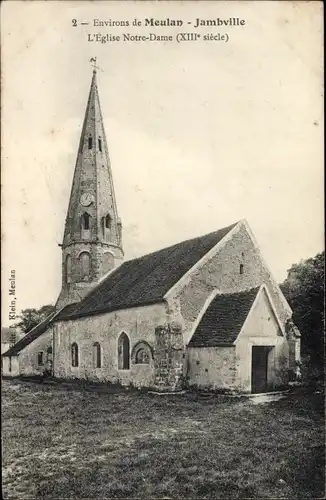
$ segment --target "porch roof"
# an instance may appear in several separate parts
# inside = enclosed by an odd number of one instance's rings
[[[260,287],[256,287],[249,290],[231,294],[219,294],[214,298],[204,314],[193,335],[188,345],[190,347],[211,347],[232,345],[237,338],[256,297]]]

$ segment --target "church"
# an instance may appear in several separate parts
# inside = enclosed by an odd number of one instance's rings
[[[158,391],[175,391],[188,387],[203,389],[261,393],[286,386],[300,359],[300,334],[292,319],[292,310],[266,265],[248,223],[244,219],[209,233],[131,260],[124,260],[122,225],[119,215],[98,90],[96,69],[94,68],[81,135],[62,241],[62,286],[54,312],[3,354],[3,376],[26,376],[42,374],[48,365],[56,379],[78,379],[148,388]]]

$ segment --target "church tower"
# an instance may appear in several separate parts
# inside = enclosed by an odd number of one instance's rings
[[[62,289],[55,307],[60,308],[69,303],[78,301],[86,295],[99,281],[104,275],[121,263],[123,259],[122,238],[122,226],[118,215],[113,183],[112,174],[98,92],[96,76],[96,69],[94,69],[79,146],[65,225],[62,247]]]

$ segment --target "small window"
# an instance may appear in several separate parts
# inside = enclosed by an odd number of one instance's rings
[[[43,354],[45,353],[42,352],[38,352],[38,364],[39,366],[43,366],[44,362]]]
[[[135,364],[149,364],[150,360],[148,351],[144,348],[141,348],[137,350],[135,357]]]
[[[9,357],[9,372],[13,371],[12,370],[12,359],[13,358]]]
[[[120,335],[118,343],[118,368],[121,369],[129,369],[130,367],[130,342],[128,337],[124,332]]]
[[[101,347],[99,343],[97,342],[96,341],[93,345],[93,359],[94,367],[97,368],[101,368]]]
[[[88,140],[88,149],[92,149],[92,137],[89,137]]]
[[[47,349],[47,354],[52,354],[52,346],[49,346]]]
[[[86,212],[82,215],[81,220],[81,225],[82,229],[87,230],[91,229],[90,228],[90,215]]]
[[[108,237],[108,232],[107,234],[106,229],[112,229],[112,219],[109,213],[107,215],[102,217],[101,221],[101,225],[103,237]]]
[[[105,227],[108,229],[112,228],[111,227],[111,218],[109,214],[105,216]]]
[[[100,137],[98,140],[98,143],[99,151],[102,152],[102,142]]]
[[[65,266],[65,281],[66,283],[70,283],[71,282],[71,278],[72,264],[71,256],[69,253],[66,257]]]
[[[79,363],[78,349],[78,345],[75,343],[73,343],[71,347],[71,361],[72,367],[78,367]]]
[[[82,281],[88,281],[90,277],[91,271],[91,261],[90,254],[87,252],[82,252],[79,256],[80,273],[80,277]]]
[[[243,274],[244,272],[244,265],[242,264],[240,264],[240,266],[239,270],[240,274]]]

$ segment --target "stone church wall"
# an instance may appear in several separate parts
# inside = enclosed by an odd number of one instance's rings
[[[188,387],[197,387],[203,389],[233,389],[236,384],[236,358],[235,347],[212,347],[202,348],[187,348],[186,358],[187,360],[187,374],[186,378]]]
[[[14,377],[19,376],[19,361],[18,356],[14,356],[10,358],[6,356],[5,356],[1,358],[2,364],[2,375],[5,376],[10,377]]]
[[[63,322],[59,322],[54,325],[54,350],[55,354],[54,375],[59,378],[76,378],[129,385],[151,387],[155,387],[155,371],[154,362],[152,358],[149,364],[143,364],[136,365],[131,357],[130,369],[118,369],[118,338],[123,331],[128,335],[130,342],[130,354],[138,342],[147,342],[154,353],[154,359],[158,360],[155,329],[161,325],[167,325],[166,304],[162,303],[142,307],[126,309],[109,313]],[[99,342],[101,346],[102,362],[102,368],[94,368],[93,357],[93,342]],[[71,358],[71,346],[75,341],[78,345],[79,353],[79,367],[72,367]]]
[[[184,342],[187,346],[193,333],[193,329],[196,320],[206,301],[213,291],[217,289],[222,293],[232,293],[266,284],[282,322],[286,322],[290,314],[286,309],[281,298],[281,292],[262,262],[260,255],[244,225],[240,224],[239,229],[233,235],[216,253],[212,258],[190,276],[184,286],[173,294],[168,300],[171,310],[176,311],[175,315],[177,320],[184,323]],[[243,267],[243,273],[240,275],[240,263]]]
[[[52,345],[52,328],[50,327],[47,331],[24,348],[18,355],[19,371],[21,376],[39,375],[44,372],[47,355],[47,351]],[[38,365],[38,352],[43,352],[44,365]]]

